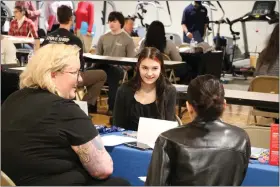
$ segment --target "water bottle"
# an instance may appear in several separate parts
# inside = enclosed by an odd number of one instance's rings
[[[190,42],[191,52],[194,53],[195,53],[196,42],[194,38],[192,38]]]

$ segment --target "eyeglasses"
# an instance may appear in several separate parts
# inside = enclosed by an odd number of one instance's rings
[[[77,83],[80,75],[81,75],[81,71],[79,70],[76,71],[71,72],[69,71],[60,71],[63,73],[67,73],[71,74],[75,76],[77,76]]]

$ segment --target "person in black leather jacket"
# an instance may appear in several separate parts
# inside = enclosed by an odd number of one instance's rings
[[[188,124],[172,129],[161,134],[157,139],[150,164],[146,181],[146,185],[161,185],[165,186],[169,185],[180,186],[178,185],[189,186],[200,186],[204,185],[215,186],[221,185],[226,186],[234,186],[241,185],[246,174],[247,169],[251,152],[250,140],[245,131],[236,126],[229,125],[221,121],[220,117],[225,109],[226,103],[224,99],[224,92],[223,85],[211,75],[202,75],[191,81],[188,88],[188,99],[187,106],[190,116],[193,121]]]

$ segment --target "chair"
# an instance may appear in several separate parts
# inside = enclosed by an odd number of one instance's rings
[[[83,97],[86,95],[87,91],[87,90],[86,86],[81,86],[83,87],[78,87],[76,91],[76,100],[81,101],[82,101]]]
[[[182,126],[183,124],[180,118],[176,115],[175,114],[176,120],[177,121],[179,126]]]
[[[2,171],[1,172],[1,186],[16,186],[14,182]]]
[[[168,78],[170,82],[176,84],[176,81],[180,79],[179,78],[175,76],[174,69],[167,69],[165,70],[167,74],[169,71],[169,78]],[[171,60],[169,56],[163,53],[162,54],[163,60],[171,61]]]
[[[254,78],[250,84],[249,89],[248,91],[265,93],[269,93],[278,94],[279,92],[279,77],[269,76],[259,76],[255,78]],[[249,124],[251,115],[254,116],[254,120],[255,124],[257,123],[257,119],[256,116],[259,116],[271,118],[279,118],[279,113],[277,112],[266,111],[265,109],[255,108],[255,107],[250,110],[247,121],[247,124]]]
[[[250,139],[251,145],[252,147],[256,147],[269,149],[270,143],[270,127],[254,126],[244,126],[240,128],[244,129],[246,131]]]

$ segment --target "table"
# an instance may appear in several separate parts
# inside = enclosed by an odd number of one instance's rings
[[[218,78],[222,77],[221,76],[223,64],[223,52],[221,51],[209,51],[211,52],[203,53],[192,53],[180,52],[181,58],[182,56],[182,61],[186,62],[187,67],[188,65],[188,69],[190,68],[189,72],[185,72],[191,75],[185,75],[187,76],[192,76],[188,79],[193,79],[197,76],[201,75],[210,74],[215,76]]]
[[[124,66],[135,66],[137,62],[137,58],[119,57],[115,57],[98,55],[94,55],[90,53],[84,53],[83,55],[86,62],[96,63],[105,64],[126,65]],[[164,65],[170,68],[173,68],[183,64],[185,64],[185,62],[177,61],[166,61],[165,59],[164,64]]]
[[[138,177],[142,176],[146,176],[149,165],[151,159],[152,151],[148,150],[149,151],[143,151],[124,146],[125,145],[121,145],[113,147],[105,147],[111,156],[113,160],[114,164],[114,169],[113,176],[120,177],[126,179],[134,186],[141,186],[145,184]],[[279,186],[278,174],[279,176],[279,169],[277,166],[273,166],[265,164],[262,164],[257,161],[251,160],[252,163],[250,163],[247,172],[246,176],[242,184],[244,186]],[[121,135],[121,133],[111,133],[107,135]]]
[[[26,37],[20,36],[22,37],[18,36],[19,37],[7,35],[3,35],[4,37],[11,41],[15,44],[25,43],[29,43],[34,44],[35,41],[34,38]],[[41,38],[40,40],[40,44],[41,43],[45,40]]]
[[[279,95],[277,94],[263,93],[257,92],[253,92],[237,90],[233,90],[225,89],[225,97],[227,101],[228,104],[244,105],[249,106],[265,108],[274,109],[278,110],[279,108]],[[176,87],[178,99],[185,100],[187,100],[187,90],[188,86],[186,85],[173,85]],[[180,105],[179,108],[180,110]]]

